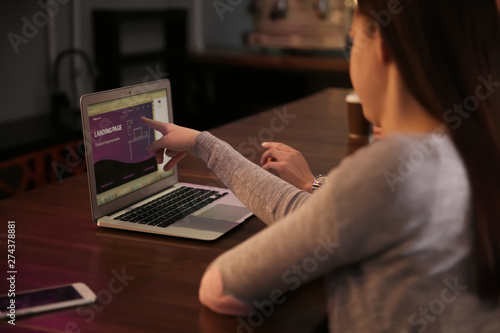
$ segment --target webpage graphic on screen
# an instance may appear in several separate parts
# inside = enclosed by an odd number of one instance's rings
[[[141,117],[153,118],[153,102],[149,102],[90,117],[90,134],[92,138],[93,158],[95,171],[96,189],[98,194],[112,189],[121,185],[157,171],[158,167],[155,158],[155,154],[147,151],[147,147],[155,140],[154,131],[142,123]]]

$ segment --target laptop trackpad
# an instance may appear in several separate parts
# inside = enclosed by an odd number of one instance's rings
[[[220,220],[232,222],[236,222],[238,221],[249,213],[248,208],[223,204],[219,204],[215,206],[198,215],[198,217],[201,217],[216,220]]]
[[[238,225],[238,223],[219,220],[215,220],[204,218],[197,216],[192,215],[179,221],[172,225],[173,228],[180,228],[193,229],[199,231],[206,231],[217,232],[222,234],[229,230]]]
[[[172,227],[201,230],[224,233],[229,230],[238,225],[237,221],[246,216],[249,212],[246,207],[241,207],[219,204],[209,209],[198,216],[192,215],[182,219],[175,223]]]

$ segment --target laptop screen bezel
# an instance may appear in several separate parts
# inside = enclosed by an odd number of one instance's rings
[[[124,196],[98,206],[94,164],[92,153],[90,147],[92,147],[88,109],[88,106],[100,103],[131,97],[142,94],[162,90],[166,90],[169,122],[173,123],[173,117],[170,82],[168,79],[163,80],[134,85],[106,91],[83,95],[81,98],[80,103],[82,118],[82,124],[86,155],[87,171],[92,212],[93,220],[96,222],[100,218],[111,214],[140,201],[161,191],[177,183],[178,179],[177,167],[173,167],[173,174],[166,178],[144,187]],[[158,131],[155,136],[159,133]]]

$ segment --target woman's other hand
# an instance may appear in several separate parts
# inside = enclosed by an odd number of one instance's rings
[[[268,171],[274,170],[277,171],[281,178],[300,189],[310,192],[312,192],[312,183],[315,178],[302,154],[298,151],[282,143],[272,142],[267,142],[262,144],[263,147],[267,149],[263,154],[261,158],[261,164],[264,169]]]

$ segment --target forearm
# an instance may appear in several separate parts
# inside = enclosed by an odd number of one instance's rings
[[[248,160],[226,143],[216,138],[206,131],[197,136],[193,150],[193,152],[204,160],[207,165],[238,198],[257,216],[266,223],[270,224],[280,219],[298,207],[307,200],[310,194],[300,190],[279,178],[264,170],[255,164]]]
[[[331,192],[326,189],[312,196],[307,203],[285,217],[280,223],[276,223],[218,257],[211,265],[205,274],[200,287],[200,301],[215,311],[228,314],[244,315],[258,302],[265,300],[277,299],[282,300],[286,298],[285,294],[306,284],[325,274],[343,262],[343,255],[338,251],[340,246],[335,218],[335,208],[332,202]],[[330,211],[325,215],[327,207]],[[315,268],[310,270],[311,265]]]

